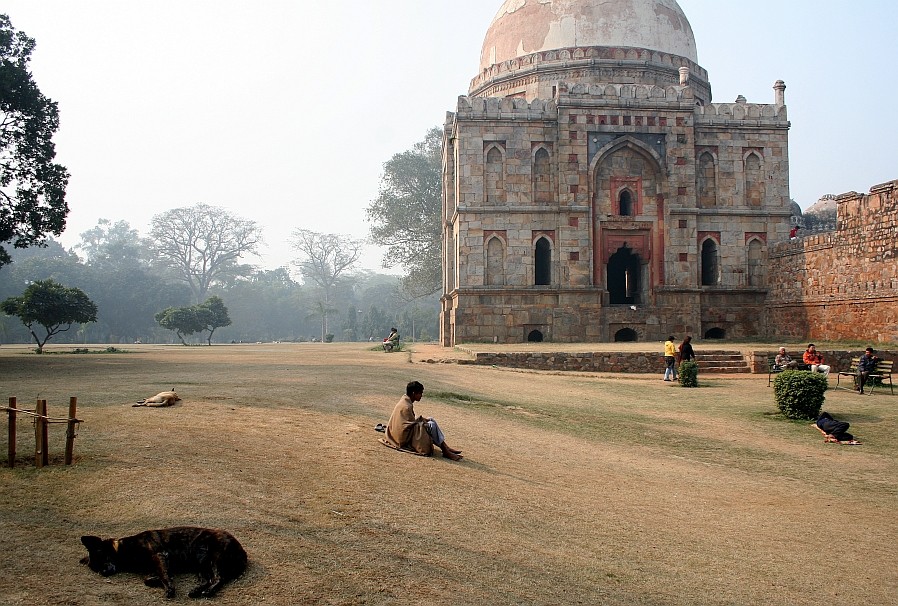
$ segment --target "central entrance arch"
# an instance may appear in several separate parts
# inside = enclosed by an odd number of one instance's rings
[[[609,259],[607,267],[607,289],[609,293],[609,304],[631,304],[640,303],[641,265],[640,257],[625,245],[620,248]]]

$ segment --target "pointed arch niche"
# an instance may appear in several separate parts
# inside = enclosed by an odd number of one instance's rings
[[[505,269],[506,247],[506,237],[504,231],[493,231],[485,233],[486,243],[484,247],[485,258],[484,263],[485,270],[484,275],[484,285],[489,286],[502,286],[506,284]]]
[[[552,181],[551,158],[549,150],[543,145],[539,145],[535,150],[533,155],[532,178],[532,189],[533,201],[536,203],[553,203],[553,186]]]
[[[754,151],[749,151],[744,158],[744,182],[745,202],[746,206],[753,208],[759,208],[763,206],[765,195],[765,184],[763,176],[763,164],[762,159],[758,152]]]
[[[697,182],[698,204],[699,208],[714,208],[718,205],[717,192],[717,161],[715,156],[711,151],[707,150],[700,153],[698,164],[697,177]]]
[[[485,144],[484,155],[484,198],[485,204],[490,206],[501,205],[505,203],[505,173],[504,162],[505,156],[504,149],[497,143]]]
[[[765,287],[767,283],[766,266],[766,234],[762,233],[750,233],[746,235],[746,285],[754,287]]]

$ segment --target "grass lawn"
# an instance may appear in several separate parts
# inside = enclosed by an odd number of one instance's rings
[[[51,467],[34,469],[32,424],[20,416],[17,468],[8,469],[6,430],[0,432],[0,605],[172,604],[131,573],[103,578],[77,563],[86,553],[78,538],[83,534],[117,537],[169,525],[219,526],[238,537],[250,555],[250,568],[214,599],[220,605],[370,604],[517,605],[585,604],[630,605],[813,605],[837,602],[891,606],[898,595],[898,398],[885,391],[866,398],[844,390],[828,390],[824,409],[849,422],[863,446],[825,445],[815,428],[779,417],[766,375],[698,375],[701,387],[689,390],[660,380],[662,376],[540,372],[440,363],[452,350],[410,343],[403,352],[385,354],[364,344],[238,344],[208,347],[134,345],[122,353],[75,355],[71,346],[51,345],[41,357],[25,347],[0,347],[0,398],[17,397],[20,408],[33,409],[35,399],[48,399],[51,416],[65,416],[70,395],[78,397],[80,425],[73,466],[63,467],[64,425],[51,425]],[[412,378],[427,388],[416,412],[439,419],[450,444],[465,451],[464,462],[405,455],[379,445],[373,426],[386,418]],[[133,408],[133,401],[174,387],[184,400],[171,408]],[[179,577],[177,603],[187,603],[193,578]]]

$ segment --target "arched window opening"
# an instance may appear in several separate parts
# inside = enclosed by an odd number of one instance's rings
[[[543,148],[539,148],[534,156],[533,177],[533,184],[532,182],[534,201],[539,202],[548,203],[552,202],[551,169],[550,166],[550,157],[548,151]]]
[[[635,211],[633,198],[630,191],[625,189],[620,193],[619,200],[619,212],[620,216],[635,216]]]
[[[760,287],[764,286],[766,282],[763,245],[758,239],[752,239],[748,245],[747,256],[747,284],[750,286]]]
[[[725,339],[725,330],[718,327],[707,330],[703,338],[707,339],[711,339],[720,340]]]
[[[706,152],[701,155],[699,160],[698,181],[698,200],[700,208],[712,208],[717,206],[717,195],[716,172],[714,157],[710,153]]]
[[[635,330],[629,328],[625,328],[617,331],[614,336],[614,342],[636,342],[638,339],[638,335]]]
[[[550,242],[545,238],[540,238],[537,242],[535,248],[535,285],[551,285],[551,259],[552,255]]]
[[[527,341],[536,343],[543,342],[544,337],[541,331],[537,330],[532,330],[527,337]]]
[[[717,243],[712,239],[708,238],[703,242],[701,252],[701,284],[704,286],[712,286],[719,284],[719,260]]]
[[[634,254],[632,250],[625,245],[609,258],[607,269],[607,289],[609,293],[609,304],[632,304],[639,303],[640,268],[641,264],[638,254]]]
[[[505,281],[504,263],[505,253],[503,242],[497,237],[491,237],[487,244],[486,251],[486,260],[485,285],[503,285]]]
[[[487,153],[484,180],[484,184],[486,203],[492,205],[504,203],[504,171],[502,153],[497,147],[491,147]]]

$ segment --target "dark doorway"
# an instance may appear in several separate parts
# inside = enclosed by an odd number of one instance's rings
[[[705,333],[704,338],[707,339],[715,339],[719,340],[721,339],[725,339],[725,330],[718,327],[710,329]]]
[[[537,242],[535,248],[535,285],[551,285],[551,246],[549,242],[546,238],[540,238]]]
[[[619,199],[619,211],[620,216],[634,216],[634,206],[631,193],[627,190],[623,190],[620,194]]]
[[[537,342],[535,343],[543,342],[544,338],[542,333],[538,330],[533,330],[528,334],[527,339],[528,342]]]
[[[614,336],[614,342],[635,342],[639,339],[636,331],[630,328],[625,328],[617,331]]]
[[[702,243],[701,258],[701,284],[704,286],[717,285],[719,282],[719,268],[718,249],[717,244],[714,240],[709,238]]]
[[[640,257],[625,245],[619,249],[608,261],[607,272],[609,299],[610,304],[630,304],[639,303],[640,265]]]

